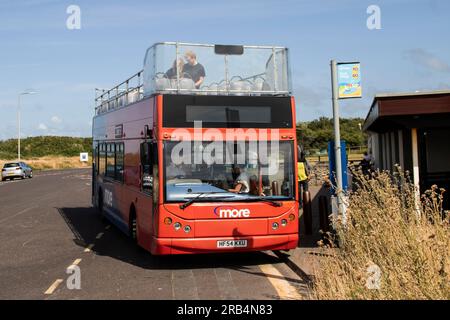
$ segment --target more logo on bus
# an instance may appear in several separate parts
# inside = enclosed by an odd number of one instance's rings
[[[215,215],[219,218],[246,218],[250,217],[250,210],[245,208],[241,209],[239,209],[229,206],[219,206],[214,209],[214,211]]]

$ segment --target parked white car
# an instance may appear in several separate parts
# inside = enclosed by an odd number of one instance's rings
[[[13,162],[9,163],[5,163],[3,168],[2,171],[1,180],[4,181],[8,179],[12,180],[16,178],[19,178],[24,179],[28,177],[28,178],[32,178],[33,177],[33,173],[32,168],[23,162]]]

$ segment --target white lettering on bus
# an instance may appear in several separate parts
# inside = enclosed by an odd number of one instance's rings
[[[246,218],[250,217],[250,211],[249,209],[223,208],[221,209],[219,209],[219,218]]]

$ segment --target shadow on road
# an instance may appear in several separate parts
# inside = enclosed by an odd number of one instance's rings
[[[299,247],[304,248],[318,248],[318,243],[323,237],[323,233],[321,232],[320,221],[320,209],[319,200],[320,196],[325,196],[328,198],[329,194],[329,190],[321,185],[311,185],[309,189],[311,196],[312,219],[311,222],[311,234],[306,234],[305,217],[303,214],[303,210],[300,210],[299,223]],[[328,209],[331,211],[331,208]]]
[[[98,255],[111,257],[142,268],[151,269],[191,269],[214,268],[227,268],[250,273],[255,273],[249,267],[264,264],[274,264],[283,263],[283,259],[273,255],[262,252],[230,253],[190,255],[158,256],[154,256],[140,248],[128,237],[112,225],[106,232],[105,227],[109,222],[102,220],[94,208],[88,207],[82,207],[78,208],[57,208],[60,214],[74,234],[74,243],[84,248],[91,243],[95,244],[92,250]],[[99,240],[95,238],[99,232],[105,232],[104,236]],[[294,279],[288,279],[292,281],[298,281]]]

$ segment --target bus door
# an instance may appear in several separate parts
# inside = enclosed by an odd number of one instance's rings
[[[146,141],[141,143],[140,148],[140,187],[142,196],[137,204],[139,230],[145,235],[150,236],[154,234],[153,226],[156,225],[155,216],[155,211],[157,202],[158,182],[157,167],[158,163],[157,158],[157,144],[151,141]]]

